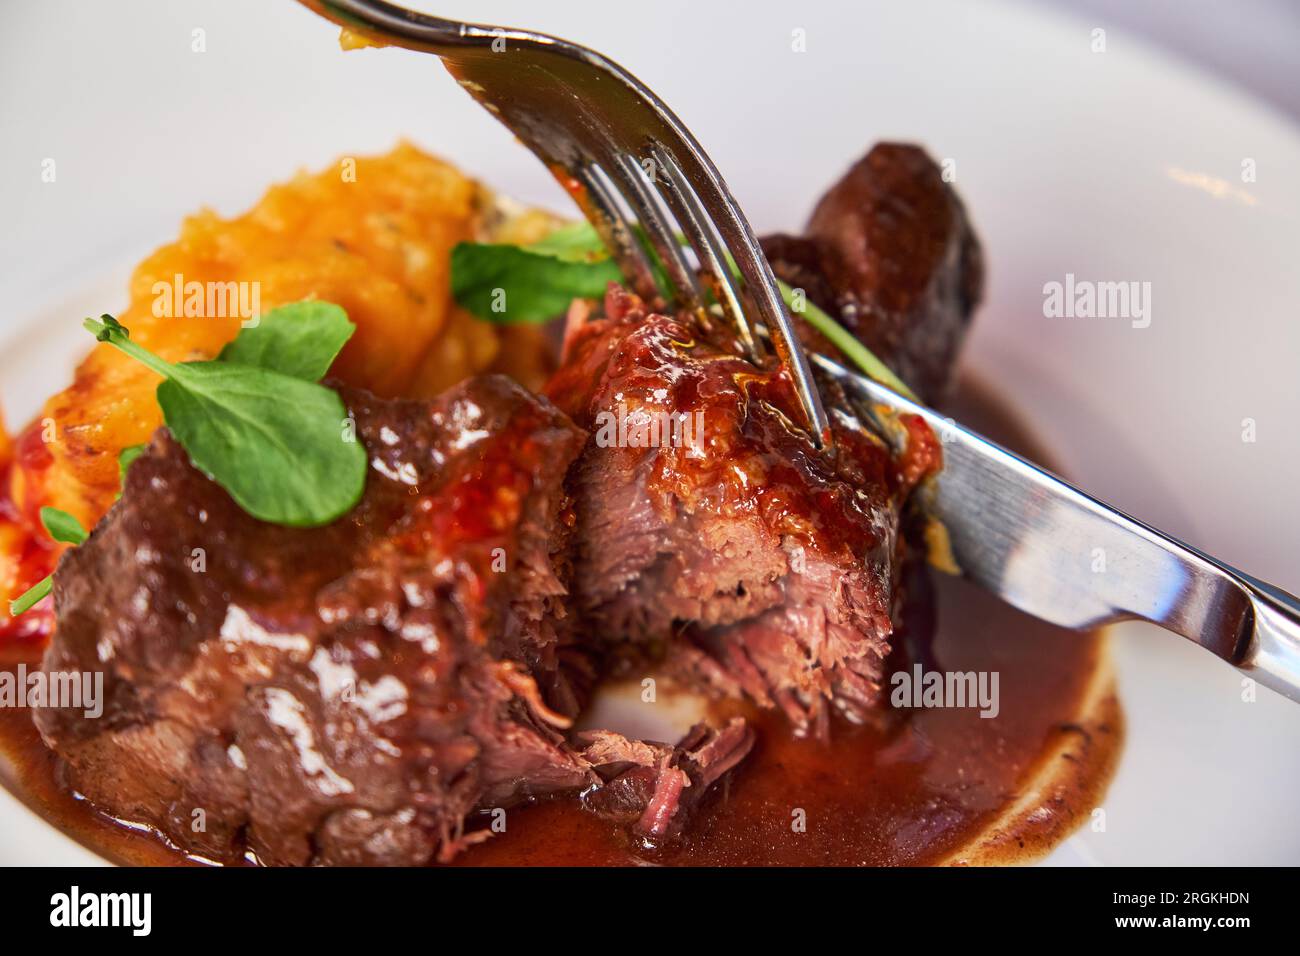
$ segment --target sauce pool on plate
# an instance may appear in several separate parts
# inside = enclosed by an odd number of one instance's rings
[[[760,735],[754,752],[694,817],[681,841],[659,850],[632,845],[623,830],[583,810],[576,799],[555,799],[509,810],[505,831],[459,857],[458,865],[921,865],[941,863],[1016,862],[1037,856],[1068,835],[1095,807],[1118,758],[1123,722],[1110,677],[1103,634],[1071,632],[1031,619],[964,581],[934,573],[937,619],[930,670],[969,671],[997,676],[996,717],[980,717],[980,706],[912,709],[866,726],[834,721],[829,743],[792,737],[781,717],[744,708]],[[51,824],[114,862],[158,865],[194,862],[148,833],[130,829],[104,817],[61,786],[56,759],[42,744],[24,708],[0,710],[0,779]],[[959,420],[1034,459],[1044,460],[1024,431],[984,391],[966,384],[951,410]],[[12,670],[20,661],[36,667],[40,657],[31,641],[0,644],[0,664]]]

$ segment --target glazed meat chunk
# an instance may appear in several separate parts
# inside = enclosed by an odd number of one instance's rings
[[[939,403],[948,392],[958,352],[983,288],[983,255],[960,200],[945,179],[941,168],[918,146],[882,142],[860,160],[818,202],[803,236],[773,235],[761,240],[775,273],[850,330],[927,402]],[[802,322],[804,338],[810,347],[834,356],[835,347]]]
[[[196,470],[165,430],[129,471],[123,497],[84,545],[67,552],[56,573],[57,633],[43,664],[47,671],[104,671],[106,708],[99,721],[70,710],[40,709],[35,718],[45,741],[63,758],[71,785],[113,816],[150,825],[182,848],[212,859],[231,860],[247,852],[265,863],[418,863],[450,856],[474,835],[464,832],[468,814],[534,795],[589,786],[599,780],[560,735],[578,704],[556,629],[564,589],[557,558],[563,475],[583,437],[562,414],[501,376],[470,380],[433,402],[382,401],[355,389],[341,392],[372,460],[364,497],[354,511],[327,527],[307,530],[265,525],[240,510],[224,490]]]
[[[611,287],[603,316],[571,327],[561,367],[546,391],[590,436],[568,479],[574,506],[572,608],[587,632],[617,656],[671,652],[721,691],[743,692],[761,704],[780,707],[800,730],[823,730],[830,702],[859,718],[876,703],[884,673],[901,545],[897,528],[910,489],[939,462],[934,437],[919,421],[909,424],[909,453],[901,460],[849,416],[835,414],[833,451],[818,451],[798,426],[794,394],[786,372],[755,368],[714,328],[708,337],[688,319],[649,314],[637,298]]]

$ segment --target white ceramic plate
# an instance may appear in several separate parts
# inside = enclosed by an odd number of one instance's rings
[[[1034,7],[967,3],[701,2],[670,0],[644,5],[447,0],[437,13],[547,30],[601,48],[653,86],[698,134],[761,232],[799,226],[816,195],[876,139],[916,140],[955,164],[956,180],[985,244],[991,284],[965,359],[1015,403],[1073,478],[1099,496],[1255,574],[1300,592],[1299,418],[1300,138],[1294,126],[1257,103],[1147,48],[1105,24],[1048,16]],[[300,166],[321,167],[340,155],[383,151],[404,135],[521,199],[566,208],[543,169],[465,96],[433,61],[400,50],[338,54],[332,28],[285,0],[139,0],[127,7],[46,1],[9,11],[0,44],[0,205],[7,217],[0,239],[0,394],[9,423],[21,423],[65,380],[84,345],[80,316],[122,306],[129,263],[175,234],[180,217],[205,203],[232,214]],[[1300,708],[1262,689],[1255,703],[1243,702],[1238,674],[1187,643],[1149,626],[1117,628],[1115,645],[1130,735],[1106,802],[1106,830],[1075,835],[1050,860],[1115,864],[1300,864]],[[1070,273],[1083,280],[1150,282],[1151,321],[1045,318],[1043,286]],[[94,859],[0,792],[0,862],[59,863]],[[57,181],[41,182],[42,161],[53,158]],[[1243,442],[1243,419],[1254,420],[1257,441]],[[805,30],[806,53],[793,52],[794,30]],[[1105,52],[1093,52],[1097,27],[1106,30]],[[207,52],[191,50],[200,29]]]

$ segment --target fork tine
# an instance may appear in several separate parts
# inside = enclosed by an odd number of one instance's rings
[[[625,199],[639,219],[647,238],[665,266],[680,304],[702,315],[704,311],[704,294],[695,271],[686,258],[675,234],[670,227],[658,198],[646,182],[648,175],[631,154],[618,153],[613,168],[605,169],[611,180],[620,188]]]
[[[658,169],[662,169],[668,184],[662,191],[666,202],[681,225],[706,272],[710,284],[725,313],[737,331],[748,355],[756,363],[760,363],[766,353],[749,322],[742,305],[740,290],[727,263],[725,248],[713,229],[693,190],[678,167],[662,150],[653,149],[652,157]]]
[[[373,41],[438,54],[460,85],[542,159],[577,202],[611,250],[634,290],[651,303],[660,299],[649,254],[619,204],[620,194],[642,219],[649,243],[657,250],[684,300],[697,293],[689,269],[653,200],[648,203],[636,184],[659,194],[688,237],[711,286],[752,360],[761,361],[765,351],[742,305],[741,284],[733,276],[727,250],[735,257],[747,303],[753,307],[755,321],[767,325],[781,363],[790,375],[812,440],[821,447],[830,440],[829,422],[808,361],[785,307],[774,275],[750,227],[712,161],[692,135],[660,99],[624,69],[594,51],[551,36],[442,19],[377,0],[299,0],[306,6]],[[643,182],[622,157],[640,154],[648,144],[667,184]],[[600,156],[621,158],[599,169],[592,159]],[[584,106],[575,114],[574,101]]]
[[[713,224],[726,247],[734,251],[736,269],[740,274],[759,321],[766,325],[780,362],[789,373],[813,439],[819,447],[831,442],[830,425],[805,351],[787,311],[775,276],[753,232],[717,171],[686,130],[677,130],[688,148],[682,155],[690,162],[689,175],[673,163],[663,148],[657,151],[671,178],[689,189],[692,182],[700,192],[691,194],[704,221]],[[748,322],[742,318],[743,328],[749,329]]]
[[[661,297],[651,262],[634,230],[621,209],[600,168],[592,164],[585,164],[572,171],[558,164],[551,164],[552,172],[573,197],[587,218],[596,229],[638,295],[647,302],[657,302]],[[572,189],[574,179],[580,184],[580,189]]]

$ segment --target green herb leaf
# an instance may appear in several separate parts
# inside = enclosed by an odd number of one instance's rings
[[[451,287],[456,301],[478,317],[496,323],[542,323],[564,313],[574,298],[598,298],[604,295],[608,283],[621,281],[622,277],[617,265],[608,259],[597,261],[568,259],[518,246],[498,244],[459,243],[453,250],[451,257]]]
[[[345,426],[346,411],[336,391],[256,365],[219,361],[172,364],[129,340],[129,332],[108,315],[100,321],[86,319],[85,328],[164,377],[156,392],[166,425],[188,453],[193,464],[223,486],[246,512],[261,520],[294,527],[320,526],[339,518],[356,504],[364,489],[367,466],[366,451]]]
[[[17,598],[9,602],[10,616],[16,617],[24,613],[49,594],[52,588],[52,575],[48,575]]]
[[[130,466],[136,458],[143,454],[147,446],[143,444],[124,447],[120,452],[118,458],[119,478],[121,484],[125,484],[126,476]]]
[[[302,301],[273,309],[261,317],[257,325],[242,329],[235,340],[226,345],[218,357],[220,361],[260,367],[311,382],[317,382],[325,375],[336,356],[355,331],[355,326],[341,307],[332,303],[316,301]]]
[[[89,534],[76,517],[62,510],[48,506],[40,508],[40,517],[43,525],[54,540],[75,545],[81,544],[88,538]]]
[[[609,259],[609,253],[593,226],[587,222],[578,222],[558,228],[537,242],[523,248],[531,252],[570,262],[600,262]]]
[[[129,340],[129,331],[110,315],[83,323],[98,339],[120,349],[164,377],[157,392],[166,424],[189,454],[192,462],[224,487],[246,511],[262,520],[293,526],[313,526],[328,523],[350,510],[364,491],[367,457],[364,449],[345,427],[345,409],[337,393],[316,384],[356,329],[341,308],[328,302],[301,302],[270,311],[256,327],[245,328],[214,362],[170,364]],[[43,525],[54,539],[77,546],[90,536],[74,515],[46,506],[40,512]],[[25,613],[52,591],[52,574],[9,603],[11,617]],[[118,455],[119,476],[124,484],[130,464],[146,450],[144,444],[126,447]]]

